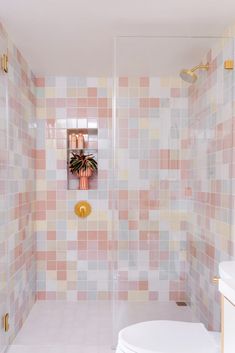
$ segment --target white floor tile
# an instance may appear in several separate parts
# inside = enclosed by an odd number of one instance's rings
[[[177,307],[174,302],[163,303],[155,302],[117,302],[113,313],[111,302],[51,302],[37,302],[34,306],[29,316],[16,338],[8,353],[115,353],[111,348],[116,340],[119,330],[128,325],[143,321],[158,319],[165,319],[187,321],[194,321],[189,307]]]

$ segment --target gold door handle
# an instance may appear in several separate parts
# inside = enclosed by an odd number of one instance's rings
[[[3,317],[3,323],[4,331],[7,332],[8,332],[10,327],[9,322],[9,313],[6,313]]]

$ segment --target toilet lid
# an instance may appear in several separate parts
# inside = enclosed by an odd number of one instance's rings
[[[125,347],[129,352],[129,350],[134,353],[216,353],[219,351],[217,345],[202,323],[197,323],[159,320],[157,321],[142,322],[128,327],[120,331],[119,336],[119,344],[125,352]]]

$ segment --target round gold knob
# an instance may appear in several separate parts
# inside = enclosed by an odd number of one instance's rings
[[[85,218],[86,217],[89,215],[90,215],[91,211],[91,205],[86,201],[81,201],[79,202],[75,205],[74,210],[75,214],[79,217]]]

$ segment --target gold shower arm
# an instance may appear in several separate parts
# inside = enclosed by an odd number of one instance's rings
[[[200,64],[192,68],[190,71],[193,72],[199,69],[203,69],[208,70],[209,68],[209,63],[205,64]]]

